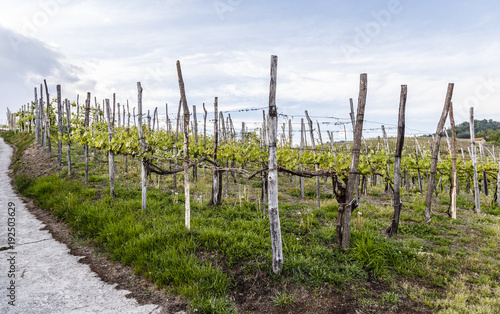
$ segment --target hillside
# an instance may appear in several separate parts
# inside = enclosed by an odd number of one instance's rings
[[[500,144],[500,122],[494,121],[491,119],[488,120],[484,119],[482,120],[474,120],[474,130],[476,138],[480,137],[484,138],[488,143],[495,144]],[[456,126],[457,138],[470,138],[470,127],[469,122],[463,122]]]
[[[268,221],[258,201],[260,179],[246,180],[239,176],[229,184],[227,196],[222,206],[208,205],[211,173],[200,169],[198,182],[193,184],[193,220],[191,232],[183,226],[184,198],[181,187],[173,187],[174,177],[159,178],[153,174],[148,181],[148,212],[140,211],[139,162],[131,159],[126,172],[124,156],[118,156],[116,165],[120,180],[114,197],[110,197],[105,163],[106,153],[98,151],[91,159],[89,185],[83,183],[83,151],[81,145],[73,144],[74,173],[68,177],[65,163],[61,169],[45,174],[38,161],[29,161],[23,151],[34,139],[21,133],[6,132],[3,137],[19,147],[14,168],[16,188],[57,220],[66,223],[77,242],[93,244],[100,256],[109,258],[109,264],[118,263],[128,266],[172,299],[181,300],[182,309],[199,313],[394,313],[429,313],[439,311],[445,313],[495,313],[500,301],[499,209],[489,196],[481,195],[481,215],[474,214],[472,194],[462,187],[458,201],[458,220],[448,218],[449,194],[443,186],[438,189],[433,208],[433,219],[429,225],[423,221],[425,202],[416,184],[402,191],[403,208],[398,236],[390,239],[383,235],[392,218],[391,196],[385,192],[385,185],[382,179],[367,185],[359,206],[353,215],[351,247],[345,251],[338,248],[335,227],[339,207],[329,188],[321,188],[321,209],[315,209],[314,178],[305,181],[305,199],[301,199],[297,186],[285,175],[280,175],[280,211],[285,257],[284,273],[277,275],[272,272]],[[30,151],[42,152],[39,146],[29,146]]]

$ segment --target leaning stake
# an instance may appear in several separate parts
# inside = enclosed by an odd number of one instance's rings
[[[424,221],[429,224],[431,217],[432,195],[435,188],[435,178],[437,170],[437,165],[439,150],[441,135],[446,118],[447,117],[453,93],[454,83],[449,83],[446,97],[444,106],[441,117],[438,124],[432,148],[432,155],[430,172],[428,181],[428,185],[426,199],[426,209],[424,215]]]
[[[176,65],[177,65],[178,78],[182,104],[183,104],[184,118],[183,128],[184,132],[184,159],[183,163],[184,169],[184,179],[185,201],[185,225],[188,230],[190,230],[190,193],[189,170],[189,164],[188,160],[189,154],[189,125],[190,115],[186,97],[185,89],[182,74],[181,68],[180,61],[177,61]]]

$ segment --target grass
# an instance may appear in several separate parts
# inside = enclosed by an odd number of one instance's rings
[[[390,240],[382,232],[389,225],[393,210],[382,186],[375,187],[363,198],[358,211],[353,213],[351,248],[345,251],[338,248],[336,234],[337,202],[324,193],[322,197],[322,208],[316,209],[314,195],[308,195],[305,201],[297,201],[295,188],[288,188],[279,202],[284,254],[284,267],[282,275],[274,275],[271,266],[271,248],[268,219],[262,214],[262,205],[251,196],[257,195],[260,187],[258,180],[243,187],[237,183],[232,189],[233,198],[225,198],[223,206],[209,206],[210,178],[202,176],[203,170],[198,170],[199,182],[192,187],[191,232],[184,228],[184,196],[179,187],[177,191],[172,190],[172,177],[162,178],[152,177],[148,189],[148,211],[141,210],[138,166],[129,161],[129,173],[124,173],[122,160],[117,159],[119,181],[115,188],[116,196],[110,198],[104,156],[99,155],[92,160],[88,186],[82,185],[81,163],[75,155],[77,173],[70,177],[60,173],[35,179],[23,174],[15,178],[16,188],[23,194],[34,199],[40,207],[52,212],[56,218],[69,224],[77,237],[90,240],[113,260],[133,267],[135,271],[170,292],[181,295],[190,302],[190,309],[199,313],[236,313],[236,305],[231,293],[249,277],[258,276],[264,285],[273,287],[278,292],[268,297],[273,306],[280,307],[298,302],[295,296],[286,292],[282,287],[302,286],[307,289],[323,291],[330,289],[349,291],[349,287],[361,287],[364,282],[378,281],[392,287],[387,291],[361,293],[358,305],[367,309],[378,304],[397,309],[409,299],[444,313],[494,313],[500,306],[500,219],[495,206],[484,206],[484,214],[478,215],[460,208],[456,222],[445,215],[447,205],[445,192],[436,203],[431,224],[424,223],[422,218],[425,205],[421,195],[405,194],[398,235]],[[26,148],[33,137],[7,133],[3,136],[20,147],[18,153]],[[470,196],[461,194],[459,204],[469,204]],[[306,182],[306,191],[313,191],[311,180]],[[491,203],[482,195],[482,204]]]
[[[273,304],[274,305],[278,307],[282,307],[282,306],[294,304],[296,301],[296,299],[294,295],[292,294],[287,294],[284,290],[283,292],[279,292],[274,296],[270,297],[270,299]]]

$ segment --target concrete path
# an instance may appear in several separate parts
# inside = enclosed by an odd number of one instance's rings
[[[8,169],[11,159],[12,149],[0,136],[0,313],[20,313],[24,314],[37,313],[49,314],[54,313],[160,313],[161,309],[154,305],[139,306],[135,299],[129,299],[125,297],[128,291],[114,289],[114,285],[110,285],[104,282],[93,273],[87,265],[77,262],[80,258],[69,254],[69,249],[63,244],[53,239],[50,232],[39,230],[45,226],[29,212],[13,191],[8,174]]]

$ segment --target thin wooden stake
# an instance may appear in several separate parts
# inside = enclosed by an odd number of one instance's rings
[[[454,117],[453,110],[453,102],[450,103],[449,115],[451,127],[451,143],[450,150],[452,158],[451,188],[450,195],[451,196],[450,207],[451,218],[456,220],[457,216],[456,209],[457,187],[457,162],[456,139],[456,130]]]
[[[190,116],[185,90],[182,74],[180,62],[181,61],[177,60],[177,69],[181,99],[183,105],[184,117],[184,156],[183,167],[184,165],[184,183],[185,205],[185,225],[187,230],[190,230],[190,192],[189,169],[189,160],[188,162],[189,154],[189,124]]]
[[[138,96],[138,133],[142,152],[145,153],[147,148],[146,145],[143,132],[142,111],[142,95],[143,89],[140,82],[137,82]],[[142,210],[147,211],[147,172],[144,160],[144,158],[141,158],[141,188],[142,192],[141,194],[142,206]]]
[[[398,122],[398,132],[395,153],[394,178],[394,196],[393,200],[394,212],[394,217],[392,221],[392,224],[389,230],[389,238],[397,234],[399,222],[400,213],[402,208],[402,203],[400,199],[401,158],[404,144],[405,124],[405,112],[407,93],[407,86],[402,84],[401,89]]]
[[[309,129],[311,140],[311,144],[314,156],[316,156],[317,155],[313,129],[312,121],[309,116],[307,110],[305,110],[306,119],[308,120]],[[315,177],[316,183],[316,189],[317,203],[317,207],[318,211],[321,207],[320,194],[320,178],[321,177],[317,176]],[[319,166],[316,162],[315,167],[315,171],[319,171]]]
[[[473,175],[474,195],[475,207],[474,209],[476,213],[480,213],[480,204],[478,178],[477,169],[477,165],[476,148],[475,141],[474,116],[474,111],[472,106],[470,109],[470,125],[471,147],[471,156],[473,164]]]
[[[283,255],[281,233],[278,204],[278,181],[277,158],[277,149],[276,144],[277,136],[278,120],[276,104],[276,91],[277,69],[277,56],[271,56],[271,75],[269,101],[268,133],[269,137],[268,177],[269,213],[270,227],[272,250],[272,263],[273,271],[276,275],[282,272],[284,259]]]
[[[432,194],[436,186],[435,177],[436,177],[439,149],[441,136],[444,124],[449,111],[449,109],[453,93],[454,84],[449,82],[448,86],[447,93],[444,106],[440,120],[439,120],[432,148],[431,165],[428,182],[428,185],[426,197],[426,209],[424,215],[424,222],[429,223],[431,218],[432,200]]]
[[[346,202],[350,204],[354,194],[354,186],[356,181],[358,168],[363,124],[367,93],[367,73],[360,74],[360,83],[358,100],[357,117],[355,127],[355,132],[353,135],[353,144],[351,165],[346,190]],[[350,244],[351,205],[347,205],[344,208],[344,217],[342,229],[342,246],[344,249],[348,249]]]

